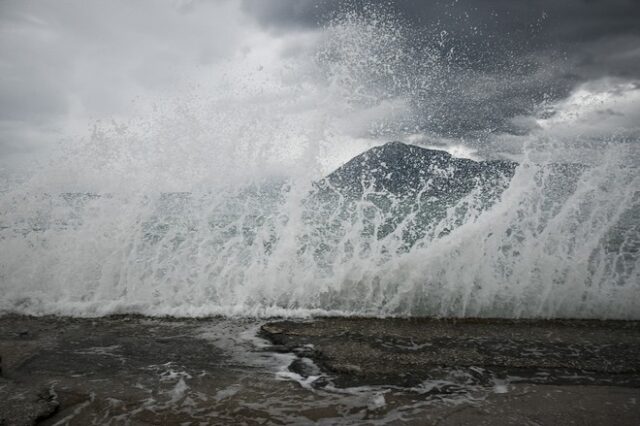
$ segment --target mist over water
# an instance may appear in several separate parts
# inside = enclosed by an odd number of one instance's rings
[[[588,87],[560,102],[532,100],[528,129],[519,136],[499,135],[471,143],[458,135],[460,129],[485,116],[490,105],[482,103],[482,92],[501,83],[470,67],[446,45],[447,33],[439,30],[420,32],[382,7],[340,13],[319,33],[301,34],[294,44],[266,36],[257,41],[261,47],[217,66],[215,82],[195,86],[179,98],[155,100],[151,108],[141,105],[136,116],[124,121],[98,121],[86,137],[65,140],[57,154],[15,183],[10,178],[0,193],[0,311],[30,314],[63,314],[90,316],[124,312],[175,316],[238,315],[311,315],[434,316],[640,318],[640,142],[630,132],[593,121],[592,104],[606,102],[614,90]],[[381,194],[366,185],[358,200],[317,196],[316,182],[358,153],[393,140],[462,151],[470,156],[517,159],[514,175],[475,188],[454,201]],[[517,78],[521,65],[515,62],[501,70],[502,84]],[[412,39],[429,36],[433,41],[418,49]],[[585,133],[584,120],[601,130]],[[634,102],[639,89],[633,88],[631,97],[620,102]]]

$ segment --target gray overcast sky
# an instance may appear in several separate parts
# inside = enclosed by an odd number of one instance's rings
[[[85,132],[95,120],[127,117],[136,103],[174,96],[194,86],[213,87],[223,74],[216,66],[248,52],[278,46],[277,52],[257,65],[278,63],[278,58],[305,54],[307,46],[338,13],[353,9],[366,14],[367,1],[309,0],[170,0],[164,1],[0,0],[0,155],[6,165],[50,148],[54,139]],[[416,53],[425,47],[446,56],[447,72],[442,74],[440,89],[417,93],[414,100],[425,120],[419,122],[420,130],[447,138],[487,139],[487,135],[498,135],[505,142],[531,130],[529,115],[545,101],[571,109],[578,89],[622,97],[615,108],[607,104],[587,117],[617,116],[612,125],[635,132],[640,114],[637,95],[640,78],[640,0],[552,0],[530,1],[495,0],[423,1],[398,0],[386,2],[384,7],[410,28]]]
[[[640,0],[537,0],[533,1],[487,0],[420,1],[412,0],[396,0],[383,3],[413,26],[423,31],[427,35],[416,39],[416,44],[434,44],[445,53],[455,48],[453,62],[457,67],[448,90],[450,96],[440,106],[429,103],[426,107],[442,109],[449,119],[431,122],[431,131],[456,136],[486,131],[519,132],[513,126],[512,117],[527,113],[546,96],[555,99],[568,97],[576,86],[605,78],[636,82],[640,79]],[[365,10],[370,1],[311,0],[307,1],[289,0],[244,0],[244,9],[256,17],[262,25],[274,31],[285,32],[292,28],[321,26],[333,12],[342,8]],[[493,76],[503,87],[488,94],[485,86],[481,87],[482,93],[464,83],[466,72],[472,70],[473,79]],[[437,45],[440,40],[435,34],[447,32],[445,44]]]

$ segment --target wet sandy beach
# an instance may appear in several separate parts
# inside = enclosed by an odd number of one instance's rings
[[[218,318],[198,319],[162,319],[128,316],[87,319],[48,317],[0,316],[0,425],[29,424],[57,425],[122,424],[431,424],[640,424],[640,326],[639,322],[600,321],[421,320],[328,318],[311,320],[263,320]]]

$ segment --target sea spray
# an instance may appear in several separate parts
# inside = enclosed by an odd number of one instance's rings
[[[450,163],[431,169],[423,181],[402,189],[412,196],[375,187],[377,182],[361,181],[363,191],[355,196],[339,191],[326,198],[317,196],[321,179],[355,154],[398,138],[442,146],[472,120],[488,76],[457,68],[453,50],[446,48],[447,33],[431,32],[434,42],[417,51],[409,41],[418,35],[406,22],[377,7],[360,12],[342,12],[317,36],[309,36],[309,55],[283,61],[279,69],[261,69],[259,54],[220,65],[220,79],[213,87],[164,102],[126,122],[97,122],[88,137],[65,142],[63,149],[29,179],[6,185],[0,196],[0,309],[4,312],[90,316],[124,312],[175,316],[236,315],[345,315],[640,318],[640,202],[637,140],[613,134],[590,139],[562,128],[562,114],[538,120],[539,126],[525,135],[518,166],[489,184],[482,179],[449,198],[429,192],[437,180],[450,175]],[[504,69],[504,79],[515,78],[511,69]],[[450,128],[445,138],[433,131]],[[476,76],[480,86],[469,85]]]

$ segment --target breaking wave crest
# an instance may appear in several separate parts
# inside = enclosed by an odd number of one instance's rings
[[[97,123],[90,138],[68,141],[60,154],[23,182],[7,184],[0,194],[0,311],[31,314],[104,315],[114,313],[187,316],[228,315],[294,316],[320,315],[640,318],[640,151],[636,139],[611,135],[593,140],[578,134],[553,136],[538,129],[525,136],[517,163],[459,162],[452,157],[423,167],[428,174],[399,188],[383,184],[382,179],[394,180],[407,163],[391,164],[382,142],[397,139],[447,147],[433,132],[453,120],[437,117],[453,92],[442,87],[452,59],[436,47],[415,51],[407,41],[416,35],[398,18],[379,9],[338,15],[319,35],[308,36],[309,55],[283,62],[277,70],[258,69],[260,58],[249,55],[221,66],[219,86],[168,103],[128,123]],[[363,165],[350,181],[360,189],[351,192],[325,176],[350,157],[373,147],[379,162]],[[468,178],[466,170],[481,170]]]

